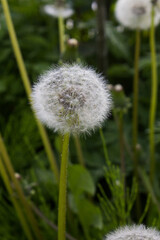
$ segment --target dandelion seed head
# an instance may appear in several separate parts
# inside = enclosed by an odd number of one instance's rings
[[[38,82],[34,85],[32,94],[31,98],[33,103],[33,107],[35,111],[38,118],[46,125],[50,128],[60,132],[63,134],[67,132],[74,134],[88,132],[95,129],[95,127],[100,127],[102,123],[108,115],[111,107],[111,97],[108,89],[103,77],[99,74],[96,73],[93,69],[77,64],[70,65],[66,64],[55,68],[48,71],[39,78]]]
[[[43,7],[43,11],[47,14],[53,17],[58,18],[58,17],[67,18],[71,17],[74,13],[73,9],[67,4],[62,1],[63,2],[58,3],[60,2],[55,2],[55,4],[47,4]]]
[[[112,233],[108,234],[105,239],[106,240],[160,240],[160,232],[159,232],[152,228],[147,228],[143,225],[139,225],[139,226],[134,225],[132,226],[128,226],[122,227],[118,229]]]
[[[151,18],[152,4],[151,0],[133,0],[135,1],[129,0],[118,0],[116,6],[115,10],[115,14],[117,19],[122,25],[131,29],[147,29],[150,27],[151,23]],[[155,26],[159,23],[160,17],[159,13],[156,10],[155,12],[155,16],[154,23],[155,21]]]

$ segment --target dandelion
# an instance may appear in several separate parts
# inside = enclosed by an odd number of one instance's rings
[[[145,226],[141,225],[137,226],[136,225],[132,226],[126,226],[118,229],[114,232],[106,236],[105,240],[143,240],[159,240],[160,238],[160,232],[159,232],[152,228],[146,228]]]
[[[47,4],[43,7],[43,11],[47,14],[51,16],[56,18],[60,17],[64,18],[68,18],[74,14],[74,12],[72,8],[71,9],[70,5],[67,4],[62,1],[56,1],[54,5],[52,4]]]
[[[93,69],[76,64],[70,65],[66,64],[48,71],[40,77],[38,82],[34,86],[32,96],[33,107],[39,119],[50,128],[60,132],[64,135],[63,140],[61,166],[59,193],[58,230],[58,240],[65,240],[66,208],[66,196],[68,155],[69,140],[70,134],[74,134],[83,132],[87,132],[102,124],[103,120],[107,117],[111,106],[111,100],[109,92],[102,76],[96,73]]]
[[[37,117],[46,125],[50,128],[60,132],[63,134],[69,132],[74,134],[77,133],[89,132],[90,130],[94,130],[96,126],[100,127],[103,121],[108,115],[111,105],[111,100],[110,95],[103,78],[101,75],[96,73],[93,69],[76,64],[71,65],[64,65],[60,67],[57,67],[48,71],[40,77],[38,82],[34,85],[33,90],[32,97],[33,107],[35,110]]]
[[[132,29],[148,29],[151,25],[151,16],[152,4],[151,0],[133,0],[135,1],[127,0],[118,0],[116,6],[115,12],[117,20],[124,26],[129,28]],[[158,11],[155,15],[154,23],[156,26],[159,22],[160,18]]]
[[[133,134],[133,150],[134,168],[134,172],[137,179],[138,173],[138,156],[137,154],[136,145],[138,141],[138,116],[139,94],[139,67],[140,45],[140,31],[146,29],[150,28],[153,22],[153,26],[155,26],[159,23],[160,17],[160,15],[153,1],[149,0],[118,0],[116,6],[115,10],[115,14],[117,19],[122,25],[123,26],[133,30],[136,30],[135,35],[135,47],[134,68],[133,93],[133,124],[132,128]],[[152,22],[152,16],[151,12],[154,12],[153,20]]]

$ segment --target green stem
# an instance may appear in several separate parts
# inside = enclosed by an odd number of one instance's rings
[[[59,37],[60,51],[61,55],[64,53],[65,49],[65,32],[64,28],[65,30],[64,25],[64,19],[61,17],[58,18],[59,33]]]
[[[118,117],[119,132],[119,136],[120,152],[121,168],[121,172],[124,179],[125,179],[125,166],[124,151],[124,145],[123,130],[123,112],[121,112]]]
[[[150,34],[150,41],[151,55],[152,73],[152,79],[151,96],[150,115],[150,121],[149,126],[150,132],[149,136],[150,146],[150,179],[153,184],[155,169],[155,148],[154,131],[154,127],[156,115],[157,99],[158,85],[157,72],[156,53],[155,40],[155,36],[154,17],[155,13],[154,10],[154,6],[152,9],[152,18]]]
[[[134,169],[136,178],[137,180],[138,174],[138,159],[137,152],[136,148],[138,139],[138,102],[139,96],[138,98],[139,86],[139,64],[140,46],[140,30],[137,29],[136,32],[136,39],[135,52],[134,73],[133,90],[133,153],[134,165]]]
[[[59,194],[59,202],[58,219],[58,240],[65,240],[66,230],[66,208],[67,190],[67,172],[68,160],[69,142],[70,135],[68,133],[64,135],[63,142],[62,150],[61,165],[60,177]]]
[[[13,49],[17,62],[18,66],[21,76],[27,95],[30,101],[31,87],[29,79],[25,66],[24,62],[20,49],[16,35],[16,34],[12,20],[10,13],[8,4],[7,0],[1,0],[4,13],[6,20],[7,25]],[[59,178],[59,173],[56,161],[52,150],[51,147],[46,131],[42,124],[37,119],[37,123],[40,134],[46,151],[51,167],[58,182]]]
[[[11,187],[9,178],[6,172],[6,170],[3,164],[1,157],[0,158],[0,172],[5,185],[8,192],[10,194],[11,200],[17,213],[18,218],[19,217],[21,225],[22,225],[22,229],[23,228],[28,240],[33,240],[31,232],[29,227],[24,216],[24,214],[20,205],[17,200],[14,196],[14,193]]]
[[[78,137],[79,136],[74,136],[74,139],[76,147],[78,158],[80,164],[85,167],[85,164],[82,150],[80,141]]]
[[[38,227],[37,222],[34,216],[26,199],[24,195],[20,185],[18,181],[15,177],[15,173],[13,168],[8,154],[2,138],[0,133],[0,151],[2,155],[2,159],[4,160],[4,163],[9,174],[13,182],[18,195],[20,200],[24,207],[24,209],[26,213],[28,219],[30,223],[34,233],[38,240],[42,240],[43,238]]]
[[[110,162],[108,154],[108,152],[105,139],[102,129],[100,127],[99,132],[100,130],[100,135],[103,146],[104,153],[106,161],[106,162],[108,165],[109,166],[110,166]]]

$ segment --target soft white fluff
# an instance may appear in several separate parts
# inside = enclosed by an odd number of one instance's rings
[[[43,11],[47,14],[57,18],[60,17],[64,18],[68,18],[73,15],[74,12],[72,8],[70,8],[70,6],[66,4],[62,5],[64,6],[59,6],[56,4],[52,5],[54,4],[50,5],[52,4],[48,4],[43,7]]]
[[[159,232],[152,228],[146,228],[145,226],[141,225],[138,226],[134,225],[132,226],[126,226],[118,229],[114,232],[106,236],[105,240],[160,240],[160,232]]]
[[[103,77],[99,74],[96,73],[93,69],[76,64],[71,65],[63,65],[59,67],[56,67],[48,71],[40,77],[38,82],[34,85],[32,94],[31,96],[33,104],[34,109],[38,118],[45,124],[56,131],[60,131],[62,134],[68,132],[73,133],[77,133],[88,132],[93,129],[97,126],[101,126],[102,123],[108,115],[111,105],[111,99],[110,94]]]
[[[150,27],[151,23],[151,17],[152,5],[151,0],[118,0],[116,6],[115,10],[115,14],[117,19],[122,25],[131,29],[147,29]],[[155,17],[154,21],[156,26],[158,24],[160,19],[160,15],[157,10],[156,12],[155,10]]]

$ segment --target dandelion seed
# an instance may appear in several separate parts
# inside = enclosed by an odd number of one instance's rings
[[[134,225],[132,226],[126,226],[118,229],[114,232],[107,235],[105,239],[106,240],[159,240],[160,238],[160,232],[159,232],[152,228],[146,228],[145,226],[141,225],[138,226]]]
[[[129,0],[118,0],[116,5],[115,14],[117,19],[122,25],[131,29],[147,29],[150,27],[151,23],[151,18],[152,4],[151,0],[133,0],[135,1]],[[157,10],[155,13],[155,24],[156,26],[159,22],[160,18],[160,15]]]
[[[100,127],[102,123],[108,115],[109,111],[111,107],[111,99],[110,94],[103,77],[99,74],[96,73],[93,69],[76,64],[71,65],[64,65],[50,70],[44,74],[40,77],[38,82],[34,85],[33,90],[32,97],[33,107],[39,119],[50,128],[60,132],[64,134],[68,132],[73,133],[78,133],[89,132],[90,130],[94,130],[96,126]]]

